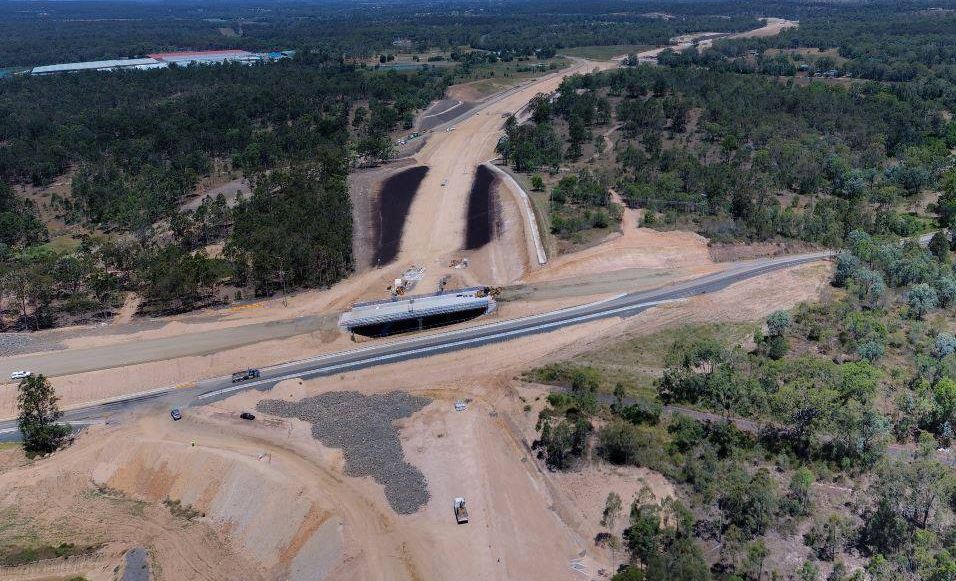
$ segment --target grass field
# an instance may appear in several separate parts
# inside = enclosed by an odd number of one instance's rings
[[[610,45],[608,46],[585,46],[562,49],[561,54],[563,55],[602,61],[610,60],[614,57],[622,55],[629,54],[651,49],[652,47],[641,45]]]
[[[499,62],[488,65],[475,66],[467,73],[459,76],[456,82],[461,83],[466,83],[476,97],[481,98],[503,90],[527,80],[543,76],[547,74],[567,67],[571,63],[566,59],[558,57],[553,59],[525,61]],[[543,67],[535,67],[535,65],[543,65]]]
[[[729,348],[746,340],[758,326],[753,323],[688,325],[622,341],[568,360],[532,370],[526,374],[526,378],[543,383],[570,384],[576,373],[583,373],[596,379],[599,393],[612,393],[617,384],[621,384],[629,396],[653,399],[656,395],[655,381],[666,367],[666,359],[675,343],[684,343],[701,338],[711,338]]]

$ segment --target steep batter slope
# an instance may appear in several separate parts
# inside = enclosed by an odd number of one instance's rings
[[[233,542],[262,566],[278,575],[280,570],[285,570],[304,546],[328,546],[341,550],[342,536],[329,511],[320,507],[303,493],[303,488],[280,474],[266,460],[233,451],[191,446],[187,443],[144,440],[107,447],[92,474],[93,482],[151,502],[179,503],[180,509],[189,514],[193,511],[203,514],[225,530]],[[326,573],[336,561],[334,557],[324,568]],[[307,579],[323,578],[319,570]]]
[[[424,166],[417,166],[403,171],[385,180],[380,189],[378,196],[378,211],[375,225],[377,242],[375,257],[375,266],[385,265],[395,260],[399,250],[408,212],[423,180],[428,172],[428,168]]]

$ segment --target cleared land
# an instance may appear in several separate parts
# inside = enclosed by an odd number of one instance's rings
[[[813,265],[735,285],[716,295],[656,308],[626,320],[605,320],[544,335],[423,360],[308,381],[288,380],[268,393],[246,392],[211,406],[187,409],[184,421],[171,422],[164,407],[153,407],[116,425],[94,427],[71,448],[34,463],[12,462],[0,469],[0,515],[31,514],[31,525],[47,531],[59,530],[63,541],[80,538],[106,543],[97,566],[102,570],[119,563],[128,548],[147,545],[164,578],[232,578],[345,579],[577,579],[569,564],[585,550],[588,573],[615,567],[617,556],[592,547],[603,498],[612,490],[629,499],[646,482],[656,496],[672,494],[665,480],[652,472],[595,465],[579,475],[550,474],[528,450],[543,392],[512,379],[528,365],[556,361],[691,322],[755,320],[773,310],[816,298],[828,274],[825,266]],[[265,399],[292,404],[315,397],[338,398],[343,389],[384,401],[397,389],[432,402],[390,414],[404,460],[424,476],[430,498],[418,511],[401,516],[392,509],[388,489],[374,478],[355,475],[348,466],[347,442],[316,440],[311,422],[262,415],[253,423],[236,417]],[[351,439],[366,433],[346,416],[330,413],[325,422]],[[466,526],[455,525],[450,502],[457,495],[466,497],[473,522]],[[369,459],[386,464],[400,453],[395,449],[368,445]],[[0,530],[22,529],[24,522],[11,517]],[[471,400],[463,413],[453,410],[456,399]],[[230,568],[214,570],[224,559]]]
[[[572,57],[576,57],[598,61],[608,61],[617,56],[633,54],[647,50],[652,47],[641,45],[619,44],[621,45],[595,46],[586,46],[561,49],[561,54]]]

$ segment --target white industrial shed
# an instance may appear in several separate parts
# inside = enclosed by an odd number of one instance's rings
[[[169,63],[161,62],[152,58],[141,58],[139,59],[120,59],[97,61],[81,62],[39,66],[35,67],[31,70],[31,74],[38,75],[91,70],[100,71],[106,71],[124,69],[131,69],[142,70],[167,67]]]

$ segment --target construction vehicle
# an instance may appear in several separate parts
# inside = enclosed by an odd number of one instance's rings
[[[386,289],[392,292],[392,296],[401,296],[405,294],[408,286],[407,282],[402,278],[398,278],[394,280],[394,284]]]
[[[465,504],[465,499],[461,497],[454,498],[454,511],[457,523],[458,524],[465,524],[469,522],[469,518],[467,510]]]
[[[485,287],[478,290],[475,296],[482,298],[488,296],[493,298],[498,296],[501,292],[501,287]]]
[[[257,369],[251,368],[249,369],[233,373],[231,377],[233,383],[241,382],[246,380],[260,377],[260,371]]]

